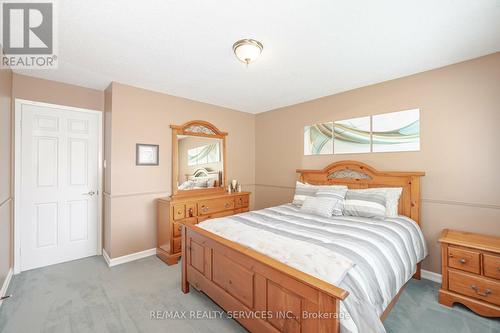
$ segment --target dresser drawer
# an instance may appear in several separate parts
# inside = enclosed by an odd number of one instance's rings
[[[493,278],[498,279],[500,280],[500,256],[493,255],[487,254],[483,254],[483,271],[485,276]]]
[[[173,238],[173,252],[176,253],[181,252],[181,237],[175,237],[177,238]]]
[[[247,207],[248,205],[248,199],[249,199],[247,195],[243,195],[241,196],[237,196],[235,199],[235,208],[240,208]]]
[[[186,211],[185,215],[187,218],[194,217],[197,215],[196,212],[196,203],[194,202],[190,202],[192,203],[187,203],[185,206],[185,211]]]
[[[173,235],[174,237],[178,237],[181,236],[182,225],[181,223],[173,222]]]
[[[234,211],[230,210],[232,211],[227,211],[216,213],[210,215],[210,218],[218,218],[223,217],[230,216],[234,214]]]
[[[475,251],[460,248],[450,247],[448,249],[448,266],[454,268],[461,270],[478,274],[480,273],[480,253]]]
[[[228,211],[226,211],[215,213],[208,215],[200,216],[197,220],[198,223],[202,222],[209,219],[216,218],[224,217],[233,215],[237,212],[236,211],[230,210]]]
[[[184,218],[185,216],[185,208],[186,208],[184,204],[177,204],[173,206],[173,219],[175,220],[179,220]]]
[[[198,211],[199,215],[209,215],[223,211],[233,209],[235,204],[234,198],[230,197],[231,198],[221,198],[208,200],[198,201]]]
[[[448,280],[449,278],[449,290],[468,296],[486,301],[500,306],[500,282],[495,281],[478,276],[474,276],[469,274],[449,270]]]
[[[195,217],[191,217],[193,218],[187,218],[183,221],[181,222],[185,224],[190,224],[192,225],[197,224],[197,218]]]
[[[189,224],[193,225],[198,223],[196,216],[191,218],[187,218],[179,222],[173,222],[173,236],[176,237],[180,237],[181,235],[182,228],[182,224]]]

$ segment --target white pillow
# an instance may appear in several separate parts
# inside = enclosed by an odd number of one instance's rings
[[[327,198],[335,203],[333,213],[334,216],[341,216],[343,211],[346,194],[348,190],[347,188],[325,188],[321,187],[323,188],[318,189],[314,197],[321,198]]]
[[[295,194],[293,200],[293,204],[300,207],[304,201],[308,197],[314,197],[318,189],[323,189],[327,188],[332,189],[347,189],[347,186],[341,185],[313,185],[297,181],[296,183]]]
[[[316,215],[327,217],[331,217],[337,204],[337,200],[332,200],[328,198],[316,197],[307,197],[304,201],[300,209],[301,213],[306,213]]]
[[[402,187],[391,187],[389,188],[376,188],[362,189],[358,189],[348,190],[359,193],[376,194],[381,194],[385,196],[386,200],[386,217],[398,217],[398,207],[399,199],[402,193]]]
[[[374,192],[368,193],[366,192],[362,193],[358,191],[349,190],[346,195],[344,207],[344,214],[350,216],[358,216],[371,218],[384,219],[386,215],[386,197],[382,191],[378,192]]]

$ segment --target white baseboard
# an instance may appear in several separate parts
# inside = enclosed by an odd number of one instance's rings
[[[12,277],[13,275],[13,270],[14,269],[10,268],[8,273],[5,279],[1,289],[0,292],[0,297],[5,296]],[[2,305],[3,301],[0,301],[0,306]]]
[[[103,247],[102,252],[103,258],[104,258],[109,268],[110,266],[111,268],[111,260],[105,249]]]
[[[129,262],[144,258],[150,256],[155,255],[156,253],[156,248],[152,248],[144,251],[138,252],[123,256],[115,258],[110,258],[105,249],[102,250],[103,256],[105,260],[109,267],[111,267]]]
[[[441,283],[442,281],[442,275],[440,274],[425,270],[422,269],[421,272],[421,277],[424,279],[430,280],[434,282]]]

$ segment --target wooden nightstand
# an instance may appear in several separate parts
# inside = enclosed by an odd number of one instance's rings
[[[439,303],[451,307],[455,302],[463,304],[478,314],[489,317],[500,317],[500,237],[489,236],[478,234],[445,229],[440,236],[442,264],[442,286],[439,292]]]

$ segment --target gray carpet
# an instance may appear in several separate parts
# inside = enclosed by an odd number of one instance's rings
[[[230,319],[210,319],[202,318],[193,320],[173,319],[151,319],[151,311],[160,311],[161,316],[166,311],[190,311],[195,310],[222,311],[209,298],[192,289],[188,296],[180,292],[180,265],[168,267],[154,256],[108,269],[103,257],[98,256],[25,272],[13,277],[8,292],[15,295],[0,307],[0,332],[30,333],[35,332],[177,332],[246,332],[239,324]],[[487,319],[476,315],[463,307],[456,306],[451,309],[439,305],[436,299],[439,286],[435,283],[426,280],[412,281],[385,322],[388,332],[443,332],[466,333],[491,332],[500,333],[500,320]]]

